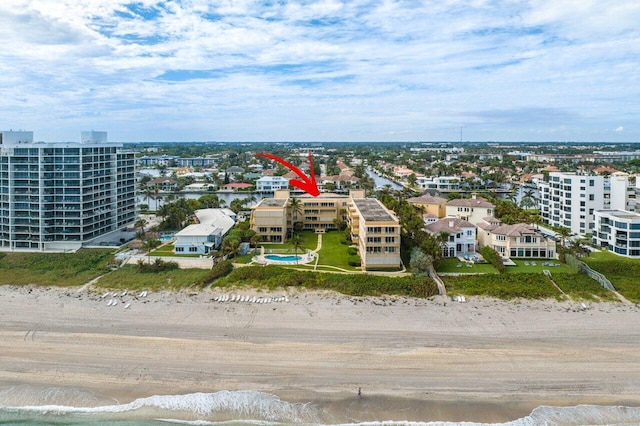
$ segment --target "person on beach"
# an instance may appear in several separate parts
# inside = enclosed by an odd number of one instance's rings
[[[360,399],[362,395],[361,393],[361,389],[359,386],[357,394],[357,398]]]

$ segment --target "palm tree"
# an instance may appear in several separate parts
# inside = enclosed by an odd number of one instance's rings
[[[566,240],[570,235],[571,237],[572,233],[570,229],[565,227],[560,227],[557,231],[561,238],[561,244],[563,248],[566,248]]]
[[[225,238],[222,242],[221,247],[221,251],[226,254],[232,255],[232,258],[237,253],[240,247],[240,240],[239,240],[235,238]]]
[[[298,260],[297,253],[299,249],[303,248],[303,243],[302,238],[298,235],[294,235],[291,239],[290,241],[291,245],[294,250],[294,254],[296,255],[296,264],[298,264]]]
[[[256,252],[258,244],[261,242],[261,238],[262,238],[259,234],[255,234],[250,237],[250,244],[254,246],[254,253]]]
[[[140,218],[134,224],[134,228],[136,231],[136,238],[141,239],[143,239],[144,235],[144,229],[147,224],[148,224],[147,220]]]
[[[291,212],[291,234],[293,237],[294,229],[294,224],[297,218],[299,213],[302,213],[302,203],[300,199],[293,197],[289,200],[289,202],[288,206]]]
[[[521,207],[526,208],[528,208],[535,207],[536,203],[536,198],[532,189],[528,189],[524,191],[523,196],[521,200]]]
[[[148,262],[149,266],[151,264],[150,257],[150,252],[154,249],[160,245],[160,241],[150,238],[148,238],[144,240],[143,247],[147,252],[148,258]]]

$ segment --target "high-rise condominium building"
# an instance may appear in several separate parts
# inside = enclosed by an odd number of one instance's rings
[[[135,220],[135,182],[134,153],[123,150],[121,144],[107,142],[107,132],[82,132],[80,143],[56,143],[34,142],[33,132],[17,131],[0,131],[0,250],[74,250],[99,237],[119,229]]]
[[[546,180],[537,184],[541,195],[540,210],[543,220],[550,225],[569,228],[573,234],[585,235],[592,232],[595,226],[594,211],[599,209],[610,208],[610,192],[609,180],[603,176],[577,174],[573,173],[551,172]]]

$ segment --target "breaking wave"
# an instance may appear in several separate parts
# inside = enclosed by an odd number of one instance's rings
[[[213,393],[195,393],[183,395],[161,395],[137,399],[129,403],[96,405],[101,399],[81,391],[66,391],[60,388],[51,388],[41,391],[36,395],[27,388],[16,387],[0,391],[0,417],[0,424],[10,424],[14,422],[24,424],[94,424],[143,425],[182,424],[199,426],[214,425],[275,425],[300,424],[362,426],[482,426],[490,425],[517,426],[561,425],[566,426],[599,425],[640,425],[640,407],[583,405],[566,407],[539,406],[526,417],[503,423],[451,422],[426,422],[382,421],[346,423],[338,421],[311,403],[303,404],[286,402],[271,394],[254,391],[221,391]],[[42,401],[44,405],[22,405],[26,401]],[[77,403],[91,404],[95,406],[72,406],[73,400]],[[59,403],[63,400],[67,405]]]

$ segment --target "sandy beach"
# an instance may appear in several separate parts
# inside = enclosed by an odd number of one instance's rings
[[[194,293],[152,293],[145,297],[136,295],[119,296],[117,306],[106,306],[112,296],[101,298],[104,291],[2,286],[0,290],[0,405],[39,405],[42,401],[26,401],[1,390],[18,386],[75,388],[96,394],[95,405],[109,401],[128,402],[140,397],[226,390],[255,390],[274,394],[287,401],[312,402],[339,419],[442,420],[506,421],[525,416],[536,406],[590,404],[640,406],[640,307],[609,303],[588,303],[585,309],[577,302],[537,301],[504,301],[482,298],[467,298],[467,304],[436,298],[428,300],[399,297],[361,298],[318,292],[260,292],[249,288],[233,292],[210,290]],[[289,303],[216,302],[214,298],[222,293],[273,298],[288,295]],[[362,387],[363,399],[355,398],[358,387]]]

